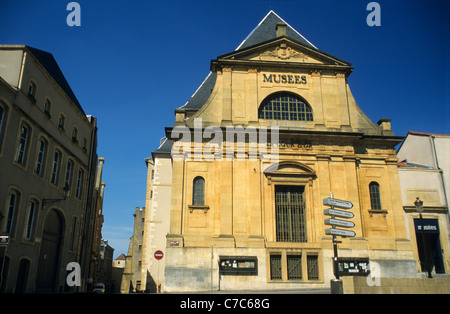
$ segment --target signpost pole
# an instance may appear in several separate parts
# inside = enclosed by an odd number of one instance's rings
[[[337,236],[333,234],[332,238],[334,254],[333,263],[334,273],[335,277],[334,281],[332,278],[330,285],[331,285],[331,293],[334,294],[343,294],[343,289],[342,280],[340,279],[339,272],[339,266],[338,247],[338,243]],[[330,192],[330,197],[333,198],[333,192]],[[331,206],[331,209],[334,209],[334,206]],[[332,216],[333,220],[335,217],[333,214]],[[332,225],[332,229],[336,226]]]

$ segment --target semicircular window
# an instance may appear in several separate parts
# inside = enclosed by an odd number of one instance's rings
[[[260,119],[285,120],[298,121],[313,121],[313,117],[312,110],[308,103],[304,100],[298,96],[294,94],[282,92],[283,93],[277,93],[270,95],[264,100],[260,106],[258,115]]]

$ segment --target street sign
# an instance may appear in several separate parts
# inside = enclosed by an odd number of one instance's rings
[[[163,258],[164,254],[161,250],[157,250],[154,254],[155,259],[160,260]]]
[[[341,227],[348,228],[352,228],[356,225],[353,222],[349,221],[342,220],[330,218],[328,219],[324,219],[325,224],[328,225],[336,226]]]
[[[331,206],[343,209],[350,209],[354,206],[353,205],[351,202],[337,199],[331,198],[324,198],[323,201],[323,205]]]
[[[324,214],[330,216],[335,216],[337,217],[350,219],[354,217],[354,215],[352,212],[348,212],[339,210],[331,209],[324,209]]]
[[[0,244],[8,244],[9,240],[9,236],[0,236]]]
[[[356,235],[357,234],[353,231],[339,229],[333,228],[326,228],[325,231],[326,235],[340,236],[345,237],[355,237]]]

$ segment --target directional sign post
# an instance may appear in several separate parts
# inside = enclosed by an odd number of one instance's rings
[[[349,209],[353,208],[353,204],[351,202],[337,199],[331,198],[327,198],[323,199],[323,205],[336,207],[338,208],[345,209]]]
[[[336,199],[333,198],[332,192],[330,197],[323,199],[323,205],[330,206],[331,208],[324,209],[324,215],[331,216],[331,218],[324,219],[324,224],[332,227],[325,229],[325,235],[332,235],[334,254],[333,264],[335,279],[331,281],[332,293],[342,293],[342,282],[339,278],[339,261],[337,244],[341,242],[336,239],[337,236],[346,237],[353,237],[357,234],[354,231],[335,228],[335,227],[352,228],[356,225],[351,221],[336,219],[336,217],[341,218],[350,219],[354,217],[354,214],[350,212],[334,209],[334,207],[347,210],[353,208],[353,204],[348,201]]]
[[[323,220],[327,226],[328,225],[341,227],[348,228],[352,228],[356,225],[354,223],[350,221],[342,220],[331,218]]]

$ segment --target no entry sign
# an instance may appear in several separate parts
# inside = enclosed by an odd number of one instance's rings
[[[163,258],[164,254],[161,250],[157,250],[154,254],[155,259],[160,260]]]

